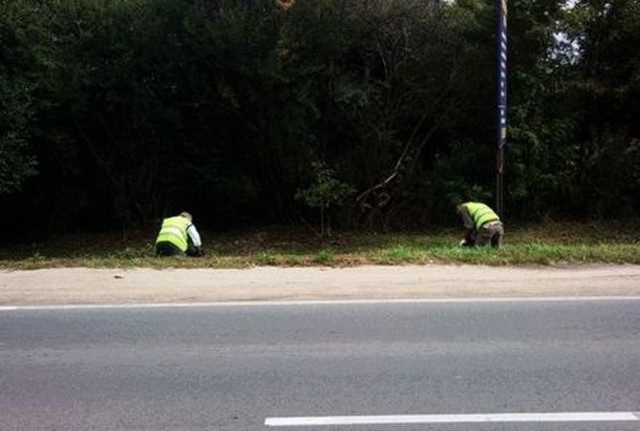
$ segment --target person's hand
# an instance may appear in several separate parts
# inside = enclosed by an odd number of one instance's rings
[[[186,252],[186,255],[190,257],[201,257],[205,254],[202,248],[203,247],[198,247],[190,246]]]
[[[459,246],[462,247],[473,247],[475,246],[475,242],[473,239],[465,238],[459,242]]]

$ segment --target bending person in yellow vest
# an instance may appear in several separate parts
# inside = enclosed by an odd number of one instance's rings
[[[457,206],[457,213],[461,217],[466,230],[464,239],[460,243],[461,246],[465,246],[472,247],[476,245],[481,246],[489,244],[495,248],[500,247],[504,234],[504,227],[498,216],[490,207],[485,204],[477,202],[467,202]]]
[[[187,212],[183,212],[179,215],[174,217],[165,218],[156,241],[156,256],[166,256],[185,255],[195,257],[203,255],[202,242],[199,234],[195,226],[192,222],[192,216]]]

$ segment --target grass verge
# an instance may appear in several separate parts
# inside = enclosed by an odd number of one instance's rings
[[[580,223],[551,223],[536,225],[507,227],[504,246],[498,250],[487,248],[468,249],[456,246],[461,236],[461,231],[444,229],[409,233],[364,233],[342,232],[322,241],[308,231],[277,228],[230,234],[202,233],[207,255],[201,258],[155,258],[153,246],[155,232],[136,231],[124,236],[120,234],[75,234],[40,242],[10,246],[6,245],[0,248],[0,269],[33,269],[59,267],[98,267],[117,268],[138,267],[161,268],[240,268],[254,266],[350,266],[366,264],[388,265],[445,263],[450,264],[521,265],[542,265],[599,263],[640,264],[640,230],[638,220]]]

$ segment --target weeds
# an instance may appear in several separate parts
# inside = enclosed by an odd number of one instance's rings
[[[335,257],[334,253],[330,250],[321,250],[311,259],[314,264],[327,266],[335,263]]]
[[[487,248],[462,248],[457,246],[461,232],[448,230],[394,234],[371,233],[359,234],[344,232],[335,234],[330,238],[321,240],[311,232],[283,229],[235,234],[214,235],[202,232],[207,254],[200,258],[155,258],[151,239],[153,233],[141,233],[125,240],[119,235],[84,235],[80,238],[73,236],[41,243],[0,249],[0,268],[13,269],[31,269],[72,266],[88,267],[215,268],[239,268],[259,265],[278,266],[347,266],[367,264],[427,264],[431,263],[501,265],[539,265],[605,263],[640,264],[640,231],[637,223],[611,222],[607,224],[559,224],[508,228],[503,247],[498,250]]]

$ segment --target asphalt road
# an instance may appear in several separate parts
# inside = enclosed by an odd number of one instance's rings
[[[0,312],[0,430],[237,430],[298,429],[311,430],[640,430],[640,391],[640,299],[602,300],[559,300],[298,304],[264,304],[191,307],[6,310]],[[533,413],[514,422],[455,423],[462,415]],[[585,421],[578,413],[595,412],[610,416],[616,412],[629,412],[639,420]],[[315,417],[363,418],[361,425],[313,425]],[[569,422],[538,422],[556,413],[569,413]],[[435,424],[426,415],[453,415],[453,423]],[[288,418],[301,418],[311,426],[278,426]],[[382,415],[398,422],[393,425],[376,423]],[[408,425],[411,419],[425,422]]]

